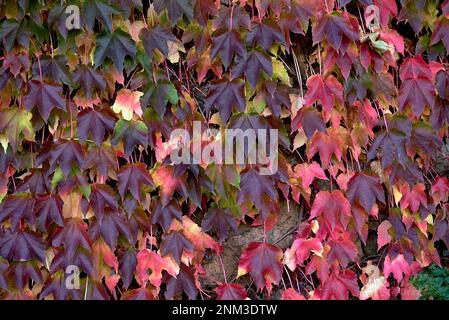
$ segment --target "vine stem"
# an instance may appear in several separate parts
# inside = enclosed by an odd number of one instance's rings
[[[233,21],[233,14],[234,8],[234,4],[231,0],[231,9],[230,18],[229,31],[232,31]]]
[[[223,261],[221,255],[222,254],[218,254],[218,256],[222,270],[225,283],[227,284],[228,283],[227,278],[226,272]]]

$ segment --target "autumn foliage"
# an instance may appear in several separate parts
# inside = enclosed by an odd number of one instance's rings
[[[449,0],[165,0],[5,1],[0,6],[0,79],[0,299],[416,299],[421,295],[408,279],[433,263],[444,267],[449,241],[447,146],[449,115]],[[260,165],[206,163],[173,165],[169,155],[178,145],[170,139],[173,129],[191,129],[194,121],[201,121],[201,129],[277,129],[279,133],[279,169],[272,175],[260,175]],[[251,228],[260,228],[264,236],[244,244],[244,249],[236,253],[239,265],[229,265],[221,259],[226,240]],[[266,236],[286,212],[293,212],[300,220],[287,235],[289,245],[282,247]],[[80,8],[80,29],[68,29],[66,7],[72,3]],[[204,268],[213,260],[220,262],[224,277],[212,280]],[[69,266],[80,268],[79,288],[66,287]],[[373,6],[378,9],[377,24],[369,25]]]

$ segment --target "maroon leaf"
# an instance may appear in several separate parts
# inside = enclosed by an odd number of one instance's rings
[[[8,229],[0,233],[0,255],[10,260],[21,261],[31,260],[33,258],[38,260],[44,263],[46,255],[45,253],[46,247],[43,241],[37,234],[30,231],[26,231],[18,230],[15,233]]]
[[[217,80],[212,82],[210,86],[208,94],[206,98],[205,108],[209,113],[213,106],[218,106],[220,114],[220,116],[223,121],[227,121],[231,114],[234,106],[238,111],[244,111],[246,107],[245,95],[244,90],[244,86],[245,82],[241,79],[235,79],[231,81],[225,79]]]
[[[263,71],[269,76],[271,77],[273,71],[272,64],[270,57],[264,53],[258,50],[252,50],[249,54],[242,58],[238,60],[232,71],[232,79],[237,78],[243,74],[245,75],[252,87],[255,88],[259,79],[260,72]]]
[[[0,223],[7,219],[10,219],[11,227],[13,232],[17,231],[22,220],[26,221],[29,225],[34,226],[36,218],[33,209],[35,205],[35,199],[31,197],[27,194],[22,194],[18,193],[20,194],[9,195],[2,204],[0,208]]]
[[[154,49],[158,49],[163,55],[168,56],[169,52],[168,41],[176,42],[178,40],[174,36],[172,32],[167,29],[162,28],[162,27],[158,25],[150,29],[143,29],[139,36],[143,43],[146,52],[150,59],[153,57]]]
[[[196,299],[197,291],[195,283],[195,279],[194,270],[192,267],[188,267],[182,264],[180,268],[180,271],[176,278],[171,276],[167,281],[167,289],[165,293],[166,299],[173,299],[175,295],[185,292],[188,297],[192,300]]]
[[[357,202],[362,205],[365,210],[369,213],[371,210],[376,200],[376,199],[385,204],[385,198],[384,191],[380,183],[380,179],[376,176],[358,172],[351,178],[348,184],[347,197],[350,202],[354,205]]]
[[[34,80],[29,81],[29,89],[28,93],[25,98],[25,107],[29,110],[36,106],[38,108],[39,112],[44,120],[47,121],[49,117],[52,110],[56,107],[63,110],[66,110],[66,104],[62,96],[62,88],[60,85],[49,82],[42,82]]]
[[[264,220],[266,220],[271,212],[273,212],[273,207],[277,201],[277,194],[275,181],[272,176],[262,175],[255,168],[251,168],[241,173],[241,187],[237,197],[237,202],[242,205],[244,202],[249,201],[254,204],[255,208],[260,212]]]
[[[152,202],[152,209],[151,222],[152,224],[159,223],[166,232],[169,228],[173,219],[177,219],[177,220],[181,221],[182,217],[182,211],[179,205],[176,200],[171,200],[167,205],[163,205],[162,203],[156,200],[157,201]]]
[[[163,236],[160,249],[163,256],[169,255],[170,254],[175,260],[179,265],[183,251],[193,252],[193,245],[181,232],[177,231],[172,231]]]
[[[419,117],[423,112],[426,105],[433,109],[435,104],[435,95],[436,95],[432,80],[432,73],[430,68],[423,59],[421,55],[418,55],[412,58],[407,58],[402,65],[400,71],[400,78],[402,81],[399,93],[399,108],[401,112],[407,105],[410,105],[415,115]]]
[[[215,59],[219,52],[220,54],[223,64],[226,68],[230,65],[235,53],[243,57],[246,53],[245,47],[242,41],[238,32],[229,30],[226,28],[217,32],[212,38],[211,60]]]
[[[227,236],[231,227],[234,233],[238,232],[236,219],[233,217],[231,212],[227,209],[217,208],[213,208],[207,212],[202,221],[201,227],[204,231],[208,231],[213,228],[217,230],[218,237],[220,242],[224,240]]]
[[[64,246],[64,252],[69,260],[73,259],[79,246],[89,251],[91,250],[91,243],[90,238],[87,231],[87,226],[82,220],[76,219],[71,219],[65,224],[64,228],[59,229],[54,237],[52,241],[52,245],[56,247]]]
[[[217,294],[217,300],[244,300],[247,298],[247,294],[245,288],[239,284],[235,284],[233,283],[229,284],[225,283],[227,284],[222,284],[215,289],[215,290]]]
[[[278,43],[286,46],[286,45],[283,33],[279,27],[280,26],[271,19],[264,19],[261,23],[253,22],[251,26],[251,30],[247,33],[246,38],[247,43],[252,46],[258,44],[267,51],[270,50],[273,43]]]
[[[63,205],[63,201],[59,195],[48,195],[37,198],[36,203],[34,208],[34,212],[37,217],[37,222],[40,230],[44,232],[47,230],[51,222],[54,222],[58,225],[62,227],[64,223],[63,218],[62,209]]]
[[[97,111],[93,109],[89,108],[82,111],[77,114],[77,130],[78,136],[81,142],[85,142],[90,134],[94,142],[99,146],[102,144],[106,131],[114,128],[115,119],[110,113],[103,109],[104,110]]]
[[[129,191],[134,198],[135,199],[140,202],[142,201],[141,192],[141,185],[148,185],[154,188],[154,184],[150,174],[147,169],[145,164],[141,163],[133,163],[125,166],[120,169],[117,175],[118,181],[118,189],[120,194],[123,199],[126,192]]]

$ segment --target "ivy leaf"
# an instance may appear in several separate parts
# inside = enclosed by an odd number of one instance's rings
[[[323,4],[312,0],[292,0],[291,7],[292,5],[292,11],[295,15],[303,30],[307,31],[309,25],[309,21],[312,17],[316,17],[319,10],[323,8]]]
[[[282,276],[283,266],[281,262],[283,255],[282,250],[274,245],[268,243],[256,242],[251,242],[243,252],[240,258],[237,278],[248,273],[250,274],[258,290],[267,289],[268,295],[270,295],[273,284],[278,284]]]
[[[349,292],[355,297],[358,297],[359,293],[360,292],[356,274],[351,270],[345,270],[341,271],[334,269],[326,280],[322,285],[322,289],[320,293],[320,298],[327,300],[333,299],[340,300],[348,300]]]
[[[167,205],[172,199],[176,189],[180,193],[186,195],[188,187],[185,181],[187,175],[183,174],[179,174],[179,172],[176,172],[175,167],[168,165],[164,165],[157,168],[154,172],[153,177],[157,186],[161,188],[160,196],[161,202],[163,206]]]
[[[134,147],[139,144],[145,147],[148,145],[148,141],[147,132],[148,130],[146,125],[141,121],[127,121],[123,119],[119,119],[115,124],[113,134],[111,140],[112,145],[117,145],[120,140],[124,142],[125,152],[128,156],[132,152]]]
[[[161,80],[156,83],[150,82],[146,89],[145,93],[141,99],[142,106],[152,106],[162,119],[166,111],[166,106],[169,101],[172,105],[177,105],[179,99],[177,91],[175,87],[172,82],[165,80]]]
[[[16,41],[23,46],[28,47],[30,34],[29,32],[25,30],[24,25],[14,19],[8,19],[4,20],[0,27],[0,38],[2,41],[4,46],[7,51],[12,51],[13,48]]]
[[[34,209],[34,213],[37,217],[37,223],[41,231],[44,232],[47,230],[51,222],[55,222],[59,226],[63,227],[64,223],[62,211],[63,203],[62,198],[58,195],[46,195],[38,198],[37,197]]]
[[[448,34],[449,30],[449,19],[444,16],[440,16],[436,22],[435,27],[432,33],[430,44],[430,45],[434,45],[441,41],[444,45],[446,49],[446,52],[449,52],[449,38]]]
[[[58,247],[64,245],[64,252],[69,260],[74,260],[75,256],[78,255],[77,250],[79,248],[83,248],[90,252],[92,247],[91,246],[91,241],[87,231],[87,224],[79,219],[71,219],[65,223],[64,228],[60,228],[55,235],[52,241],[52,246]]]
[[[210,85],[208,94],[206,98],[205,107],[209,113],[213,106],[219,106],[220,117],[222,121],[227,121],[231,115],[233,107],[237,107],[237,111],[244,111],[246,107],[246,103],[244,89],[245,82],[241,79],[235,79],[231,81],[224,79],[213,81]]]
[[[350,42],[359,42],[359,30],[358,20],[354,17],[346,12],[333,11],[335,12],[324,14],[318,18],[318,23],[313,29],[313,43],[316,44],[324,39],[338,52],[345,52],[347,47]]]
[[[308,92],[304,97],[304,105],[310,106],[317,101],[320,101],[322,105],[324,110],[329,113],[331,112],[333,108],[335,103],[343,105],[343,88],[340,82],[332,75],[330,75],[324,78],[319,74],[312,76],[308,78],[307,83]]]
[[[196,282],[195,273],[194,275],[195,269],[192,267],[188,267],[182,264],[180,268],[180,271],[176,278],[171,276],[166,282],[166,286],[167,288],[165,294],[165,299],[173,299],[175,295],[180,293],[185,292],[188,297],[192,300],[196,299],[197,293]]]
[[[130,285],[134,277],[134,272],[136,268],[137,264],[137,261],[136,254],[133,249],[129,248],[131,249],[126,250],[120,257],[120,262],[119,267],[121,278],[124,283],[125,288],[129,288]]]
[[[117,164],[117,157],[115,153],[111,147],[104,145],[100,147],[95,147],[91,149],[86,157],[84,164],[84,169],[94,169],[100,174],[105,177],[108,176],[109,171],[116,168]]]
[[[371,148],[367,155],[368,155],[368,160],[371,160],[375,158],[378,148],[380,148],[381,158],[381,165],[383,169],[391,165],[395,160],[404,165],[405,165],[408,158],[405,149],[406,135],[402,132],[394,129],[389,131],[383,131],[377,134],[371,146]]]
[[[215,288],[215,292],[217,293],[217,300],[244,300],[247,298],[247,294],[245,289],[242,285],[233,283],[224,283]]]
[[[67,57],[58,55],[53,57],[45,55],[39,58],[39,62],[35,62],[32,67],[32,71],[35,78],[40,76],[42,72],[42,76],[50,80],[64,83],[68,85],[72,84],[71,76],[66,66],[67,62]]]
[[[253,88],[255,88],[259,79],[260,72],[264,71],[270,78],[273,72],[273,68],[271,60],[269,56],[262,52],[258,50],[252,50],[247,56],[242,58],[238,60],[232,71],[232,80],[239,77],[244,73],[249,82]]]
[[[241,172],[241,179],[240,190],[237,196],[237,201],[240,205],[248,201],[255,206],[256,210],[261,213],[263,219],[266,220],[271,212],[273,212],[273,208],[277,202],[277,188],[272,176],[262,175],[253,167]]]
[[[87,97],[91,97],[92,94],[95,89],[106,90],[106,83],[102,74],[95,70],[91,67],[86,65],[80,64],[75,71],[73,75],[73,81],[80,84],[87,96]]]
[[[0,131],[6,131],[6,135],[11,146],[14,152],[16,151],[19,144],[19,139],[23,136],[24,139],[30,141],[34,141],[34,129],[31,121],[32,117],[31,113],[22,108],[9,107],[11,108],[5,108],[0,111]]]
[[[327,256],[329,263],[336,261],[338,261],[343,268],[346,268],[350,261],[356,261],[358,255],[358,251],[356,246],[354,242],[350,238],[349,234],[345,232],[338,232],[338,235],[334,236],[328,243],[331,248]]]
[[[117,175],[118,181],[118,189],[120,194],[123,200],[127,191],[129,191],[136,201],[142,202],[141,191],[141,185],[148,185],[154,188],[154,184],[150,174],[147,169],[145,164],[141,163],[132,163],[126,165],[120,169]]]
[[[127,239],[130,244],[134,244],[135,238],[132,233],[130,227],[129,222],[121,212],[108,209],[105,209],[102,217],[94,222],[89,228],[89,232],[92,239],[98,238],[99,234],[103,238],[105,242],[111,249],[115,250],[117,245],[117,240],[120,233]]]
[[[216,227],[218,235],[219,241],[221,242],[227,237],[230,227],[234,233],[238,232],[237,226],[237,222],[230,211],[226,209],[217,208],[213,208],[207,212],[202,221],[201,227],[203,231],[208,231],[215,227]]]
[[[104,109],[98,111],[92,108],[88,108],[83,110],[77,114],[77,131],[80,141],[84,143],[87,139],[90,134],[93,140],[97,146],[101,146],[105,135],[106,130],[111,130],[114,128],[115,118]]]
[[[194,0],[193,3],[194,20],[198,22],[201,26],[206,26],[207,24],[208,19],[208,15],[212,16],[216,16],[218,11],[216,4],[208,0]]]
[[[347,195],[348,200],[354,205],[356,201],[359,202],[368,213],[370,212],[376,200],[376,199],[385,204],[385,198],[384,191],[380,183],[380,179],[376,176],[358,172],[351,178],[348,184]]]
[[[310,220],[318,217],[322,215],[324,219],[324,222],[328,225],[330,230],[333,231],[338,221],[342,223],[344,228],[348,219],[351,215],[351,206],[349,202],[340,190],[335,190],[331,192],[325,191],[320,191],[316,196],[313,203],[310,216]]]
[[[137,91],[132,91],[128,89],[123,89],[118,92],[115,102],[112,107],[113,111],[118,114],[121,113],[124,120],[130,121],[133,117],[134,112],[137,116],[142,117],[143,113],[140,103],[140,98],[144,93]]]
[[[151,251],[147,249],[144,249],[137,254],[137,267],[136,269],[140,282],[144,284],[148,281],[157,288],[161,287],[162,279],[162,272],[165,271],[173,277],[176,277],[179,272],[179,267],[174,261],[171,257],[162,257],[155,252]],[[151,271],[151,275],[148,274],[148,269],[152,270]]]
[[[120,29],[116,29],[113,33],[108,33],[104,32],[98,35],[96,41],[96,47],[94,55],[94,61],[96,68],[103,63],[106,57],[110,58],[114,64],[115,68],[120,72],[124,71],[123,70],[125,56],[127,55],[134,59],[136,55],[136,48],[134,40],[125,32]]]
[[[220,52],[220,56],[223,64],[226,68],[228,68],[235,54],[242,56],[246,56],[246,50],[244,45],[240,38],[239,32],[231,30],[225,29],[216,32],[212,38],[211,59],[212,61]]]
[[[412,125],[412,130],[409,145],[414,151],[421,155],[422,158],[428,157],[435,160],[437,157],[443,145],[442,141],[437,134],[429,124],[418,122]]]
[[[167,10],[169,18],[172,24],[175,25],[182,16],[186,16],[189,20],[193,20],[193,10],[191,0],[155,0],[154,4],[154,8],[158,14],[165,9]]]
[[[305,107],[300,109],[295,117],[292,122],[292,129],[298,129],[302,127],[306,135],[309,139],[313,137],[315,131],[324,132],[326,131],[326,126],[324,121],[319,112],[313,107]]]
[[[329,166],[332,155],[334,155],[339,160],[341,160],[342,154],[341,141],[335,137],[330,137],[328,134],[316,131],[311,140],[310,141],[310,146],[307,151],[308,158],[312,158],[318,151],[322,166],[325,168]]]
[[[10,260],[21,261],[26,261],[34,258],[44,263],[46,254],[45,255],[46,246],[40,236],[34,232],[18,230],[14,232],[8,229],[0,233],[0,255]]]
[[[150,29],[142,29],[138,37],[142,40],[144,48],[150,60],[153,58],[154,49],[158,49],[165,57],[168,57],[169,51],[168,43],[169,41],[173,42],[177,42],[177,39],[169,29],[164,28],[158,25]]]
[[[180,264],[182,253],[185,251],[189,252],[193,252],[194,248],[192,244],[181,232],[177,231],[171,231],[164,235],[162,239],[160,248],[162,256],[166,256],[170,254],[177,263]]]
[[[226,29],[239,30],[240,27],[244,27],[248,30],[252,29],[251,28],[251,21],[249,16],[244,7],[245,6],[237,6],[221,6],[217,16],[213,19],[213,27],[216,29]]]
[[[114,211],[118,211],[118,202],[115,196],[114,192],[110,186],[102,184],[94,184],[89,198],[89,205],[93,210],[96,217],[99,221],[102,221],[104,215],[106,210]]]
[[[436,95],[432,80],[432,73],[430,67],[426,64],[421,55],[418,55],[412,58],[407,58],[402,65],[400,71],[400,78],[402,81],[399,93],[399,108],[401,112],[408,105],[410,105],[414,114],[418,117],[422,114],[426,105],[433,109],[435,104],[435,95]]]
[[[117,14],[121,13],[117,9],[110,5],[106,2],[102,0],[87,0],[83,5],[83,17],[88,28],[92,33],[95,22],[95,17],[106,27],[108,31],[112,31],[112,21],[111,17],[113,14]]]
[[[284,262],[287,267],[292,271],[294,271],[298,265],[302,266],[305,261],[310,257],[311,253],[315,253],[316,254],[321,255],[323,251],[323,246],[320,240],[316,238],[305,239],[301,238],[297,238],[293,243],[291,247],[285,251],[284,258]]]
[[[25,97],[25,104],[26,108],[30,111],[33,107],[37,106],[39,112],[44,120],[47,121],[49,117],[52,110],[56,107],[66,111],[66,104],[64,100],[61,95],[62,91],[62,87],[57,84],[49,82],[42,82],[34,80],[29,81],[29,89],[28,93]]]
[[[35,203],[35,199],[26,194],[20,194],[9,195],[2,204],[0,208],[0,223],[4,221],[9,218],[11,225],[11,230],[14,232],[18,230],[19,224],[22,219],[32,226],[35,224],[36,219],[33,210]]]
[[[50,183],[49,174],[42,169],[31,169],[30,174],[26,177],[21,185],[17,188],[16,192],[24,192],[29,190],[33,196],[45,194],[50,191]]]
[[[168,231],[173,219],[177,219],[178,221],[182,221],[182,211],[177,201],[173,199],[167,205],[163,205],[161,202],[157,201],[152,202],[152,209],[151,222],[152,224],[159,223],[164,231]]]
[[[261,23],[257,22],[253,22],[251,26],[251,30],[247,33],[246,37],[246,41],[249,45],[254,46],[258,44],[267,51],[270,50],[273,43],[278,43],[286,46],[286,45],[283,33],[278,24],[271,19],[264,19]]]
[[[73,140],[60,140],[52,147],[48,155],[50,159],[49,162],[53,169],[57,163],[66,177],[67,177],[71,169],[72,163],[77,163],[78,167],[82,167],[84,163],[84,155],[82,147],[79,143]],[[36,160],[39,164],[42,162],[40,155]]]

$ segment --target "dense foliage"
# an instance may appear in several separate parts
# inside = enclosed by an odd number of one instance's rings
[[[18,1],[2,0],[0,15],[1,66],[0,71],[0,299],[165,299],[180,298],[226,299],[265,298],[300,299],[417,299],[421,293],[409,283],[410,278],[432,263],[444,267],[449,243],[448,211],[449,181],[445,174],[449,117],[449,0],[153,0]],[[260,175],[260,166],[207,163],[174,165],[168,156],[178,145],[169,137],[175,128],[192,129],[194,121],[202,121],[201,129],[279,129],[278,171],[272,175]],[[213,259],[221,259],[222,247],[233,234],[260,227],[266,235],[291,209],[300,218],[287,249],[264,237],[245,244],[234,270],[223,262],[223,279],[210,279],[204,268]],[[80,29],[68,29],[66,6],[72,4],[80,8]],[[81,269],[79,288],[68,288],[66,282],[71,265]],[[379,9],[377,26],[365,23],[371,20],[370,4]]]

